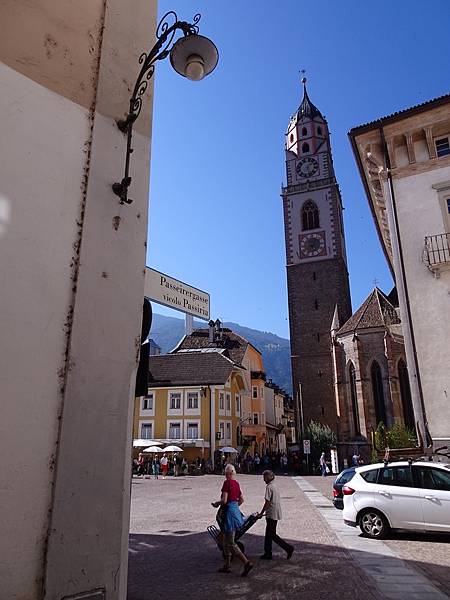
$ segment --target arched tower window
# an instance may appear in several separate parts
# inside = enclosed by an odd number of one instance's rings
[[[302,152],[304,153],[308,153],[310,152],[310,148],[308,143],[304,142],[302,146]]]
[[[352,417],[353,423],[354,434],[359,436],[360,432],[360,427],[358,405],[357,399],[356,380],[356,372],[353,363],[351,363],[349,369],[349,376],[351,396]]]
[[[376,421],[376,426],[382,421],[385,425],[387,424],[385,400],[384,397],[382,376],[381,369],[378,362],[374,361],[371,367],[371,375],[372,389],[374,402]]]
[[[302,129],[302,136],[306,136],[307,134],[307,129],[308,128],[304,127]]]
[[[415,421],[413,408],[407,367],[403,359],[400,359],[398,366],[398,373],[400,388],[402,406],[405,425],[414,429],[415,427]]]
[[[318,135],[322,135],[322,128],[319,126],[318,125],[317,132]]]
[[[303,205],[302,212],[302,229],[305,230],[315,229],[320,227],[319,216],[319,211],[317,205],[313,201],[309,200]]]

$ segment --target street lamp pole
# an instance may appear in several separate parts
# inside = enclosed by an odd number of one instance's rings
[[[143,98],[148,86],[148,81],[153,77],[156,61],[165,59],[169,54],[172,66],[180,74],[194,81],[200,80],[211,73],[215,68],[218,62],[218,51],[213,42],[204,36],[199,35],[198,23],[201,17],[200,13],[195,15],[192,23],[179,21],[175,11],[169,11],[162,18],[158,25],[156,32],[157,41],[149,53],[142,53],[139,59],[139,64],[142,65],[130,99],[129,111],[125,119],[117,121],[118,128],[127,135],[127,143],[124,176],[121,181],[112,185],[113,192],[120,198],[120,204],[131,204],[132,200],[128,196],[128,189],[131,183],[130,168],[130,160],[133,150],[131,145],[133,125],[140,113],[143,102]],[[179,38],[172,45],[175,35],[179,31],[184,35]]]

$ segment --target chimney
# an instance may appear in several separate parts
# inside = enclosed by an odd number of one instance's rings
[[[215,324],[213,320],[211,320],[208,322],[209,328],[209,343],[214,343],[215,339],[215,328],[214,330]]]

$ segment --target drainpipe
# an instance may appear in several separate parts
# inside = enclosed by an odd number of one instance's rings
[[[417,393],[420,403],[420,408],[422,413],[421,418],[418,419],[423,439],[428,446],[429,442],[429,436],[426,424],[426,414],[421,380],[418,361],[416,343],[412,320],[408,287],[405,271],[404,256],[398,225],[398,215],[391,169],[390,159],[385,138],[383,126],[381,121],[379,121],[379,129],[382,145],[382,150],[386,167],[387,180],[390,203],[392,211],[391,216],[393,223],[393,231],[398,251],[401,281],[399,287],[403,289],[403,295],[405,302],[407,317],[406,330],[409,334],[413,358],[414,376],[414,381],[416,385]]]

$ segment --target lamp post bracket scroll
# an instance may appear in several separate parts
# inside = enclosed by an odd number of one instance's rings
[[[156,61],[165,59],[169,55],[172,66],[179,74],[194,81],[200,80],[211,73],[218,64],[218,50],[212,41],[205,37],[200,35],[198,25],[201,15],[197,13],[193,19],[193,23],[179,21],[175,12],[170,11],[161,18],[156,31],[157,42],[148,53],[142,53],[139,59],[139,64],[142,65],[129,102],[129,110],[125,119],[117,121],[117,126],[127,137],[125,168],[124,176],[121,181],[112,185],[113,192],[120,198],[120,204],[131,204],[132,200],[128,196],[128,189],[131,183],[130,168],[130,159],[133,151],[132,144],[132,137],[133,125],[139,116],[143,102],[143,98],[148,86],[148,81],[153,77]],[[183,36],[174,41],[177,31],[182,32]]]

